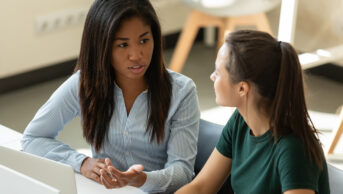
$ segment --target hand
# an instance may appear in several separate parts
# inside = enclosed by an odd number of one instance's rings
[[[100,159],[87,157],[82,163],[80,171],[82,175],[95,181],[101,184],[102,184],[100,178],[100,170],[102,169],[106,169],[105,159]]]
[[[107,189],[114,188],[118,188],[123,187],[128,185],[136,187],[140,187],[141,186],[145,183],[146,179],[146,175],[143,171],[144,167],[141,165],[132,165],[126,172],[122,172],[116,169],[112,164],[109,158],[105,158],[105,162],[107,166],[107,169],[101,169],[100,171],[101,175],[100,178],[101,182]]]

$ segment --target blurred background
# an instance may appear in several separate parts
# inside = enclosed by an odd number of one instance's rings
[[[64,81],[71,75],[78,56],[84,21],[92,0],[30,0],[14,0],[10,1],[2,1],[0,12],[0,124],[23,133],[26,126],[39,108],[57,88]],[[321,63],[313,67],[305,69],[306,97],[311,117],[316,127],[322,132],[320,137],[323,143],[324,149],[327,149],[339,125],[339,109],[343,104],[343,58],[339,56]],[[343,44],[343,0],[300,0],[297,4],[293,44],[299,54],[334,48]],[[217,123],[224,124],[232,114],[232,109],[216,106],[212,82],[209,77],[213,70],[216,52],[215,36],[211,35],[211,28],[201,28],[197,35],[185,62],[181,72],[194,80],[197,86],[202,118]],[[170,64],[179,36],[189,15],[195,8],[179,0],[151,0],[159,16],[165,41],[165,57],[166,65]],[[87,151],[90,147],[83,141],[79,117],[70,122],[57,138],[81,151]],[[265,12],[273,35],[277,38],[279,27],[281,5],[279,2],[275,7]],[[329,160],[339,166],[343,167],[343,140],[339,140],[333,154],[328,155]],[[236,27],[241,29],[254,27],[249,25]],[[268,2],[278,0],[263,0]],[[293,16],[289,12],[289,17]]]

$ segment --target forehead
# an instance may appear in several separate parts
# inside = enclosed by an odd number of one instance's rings
[[[218,69],[225,66],[226,63],[229,57],[229,48],[225,42],[220,48],[217,55],[216,62],[216,68]]]
[[[151,31],[150,25],[142,19],[137,16],[135,16],[123,20],[121,23],[117,32],[116,35],[127,35],[138,34],[140,35],[143,31],[143,33],[147,31]]]

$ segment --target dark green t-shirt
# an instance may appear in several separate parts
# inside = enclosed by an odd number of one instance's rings
[[[312,189],[318,194],[330,194],[329,188],[327,166],[324,159],[322,171],[315,164],[310,162],[305,151],[300,138],[293,134],[280,138],[275,145],[271,130],[261,136],[255,137],[250,134],[250,129],[247,125],[242,117],[237,110],[236,110],[224,128],[219,141],[216,146],[217,150],[223,155],[232,159],[231,181],[233,190],[238,194],[278,194],[293,189]]]

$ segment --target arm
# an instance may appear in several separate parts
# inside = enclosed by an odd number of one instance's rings
[[[316,193],[312,190],[306,189],[297,189],[293,190],[289,190],[284,192],[284,194],[314,194]]]
[[[75,73],[57,89],[49,99],[38,111],[33,119],[26,128],[21,141],[21,144],[24,151],[44,157],[67,164],[71,165],[75,171],[80,172],[80,167],[82,162],[86,157],[86,156],[77,152],[69,146],[60,142],[55,139],[58,134],[69,121],[79,114],[78,86],[79,80],[78,73]]]
[[[145,172],[147,176],[145,183],[141,188],[143,191],[150,192],[173,192],[179,188],[192,180],[195,160],[197,149],[197,141],[199,128],[200,110],[199,112],[198,100],[194,83],[185,85],[188,88],[172,95],[177,96],[183,96],[181,100],[172,102],[174,110],[170,110],[170,112],[175,112],[170,119],[169,131],[170,131],[167,148],[168,159],[163,169],[150,172]]]
[[[186,185],[176,192],[176,194],[183,194],[181,193],[189,194],[194,193],[198,194],[205,193],[203,194],[213,193],[217,193],[226,179],[230,172],[231,168],[232,160],[226,157],[219,152],[215,148],[211,155],[204,166],[200,172],[192,182]]]

